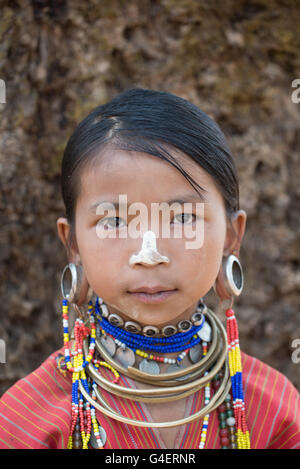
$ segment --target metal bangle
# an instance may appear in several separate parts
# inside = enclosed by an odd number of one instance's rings
[[[226,359],[227,354],[226,343],[226,333],[222,324],[217,317],[215,319],[221,330],[221,336],[223,343],[223,349],[221,354],[214,366],[208,373],[207,375],[192,382],[181,384],[176,383],[176,386],[168,387],[161,387],[154,389],[128,389],[111,382],[102,377],[90,363],[87,367],[87,373],[101,386],[106,385],[112,393],[121,391],[123,396],[128,395],[132,396],[132,400],[136,396],[140,395],[147,396],[178,394],[182,391],[183,392],[189,389],[195,389],[195,386],[204,385],[221,369]],[[129,367],[127,375],[130,377],[135,378],[139,381],[146,382],[153,385],[157,383],[149,377],[149,375],[133,368]],[[192,368],[195,369],[195,365],[191,365],[193,366],[185,369],[180,372],[163,374],[163,379],[171,379],[171,377],[177,377],[188,373]],[[112,366],[115,366],[115,362],[111,361]]]
[[[219,388],[213,396],[209,403],[199,411],[192,415],[175,421],[161,422],[150,422],[140,421],[122,416],[111,408],[108,410],[108,405],[102,395],[102,403],[104,399],[106,404],[102,406],[91,397],[86,391],[80,381],[79,384],[79,388],[86,400],[101,412],[107,416],[124,423],[135,426],[155,428],[165,428],[182,425],[203,417],[217,408],[225,399],[231,387],[231,381],[229,375],[228,368],[226,365],[223,380]],[[95,389],[96,395],[100,393]]]

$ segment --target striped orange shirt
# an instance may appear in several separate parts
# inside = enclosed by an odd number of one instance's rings
[[[26,377],[17,382],[0,398],[0,449],[65,449],[67,445],[71,421],[71,375],[64,376],[57,368],[55,358],[63,350],[59,350],[51,355],[40,367]],[[299,394],[290,381],[282,374],[255,358],[242,353],[243,379],[247,421],[250,435],[252,449],[300,449],[300,415]],[[158,428],[147,428],[124,424],[108,417],[96,410],[99,422],[107,433],[106,449],[169,449],[165,445]],[[104,396],[114,408],[124,416],[151,422],[151,416],[145,403],[130,401],[103,391]],[[175,442],[174,449],[198,449],[202,424],[202,418],[188,424],[179,426]],[[213,411],[210,416],[205,447],[209,449],[220,449],[218,411]],[[204,403],[203,389],[187,398],[185,417],[200,410]],[[129,379],[121,376],[121,384],[128,387],[131,383]]]

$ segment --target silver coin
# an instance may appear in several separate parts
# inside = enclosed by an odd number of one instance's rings
[[[197,334],[201,339],[202,340],[206,342],[210,342],[211,338],[211,326],[207,323],[209,322],[205,321],[201,329],[200,329]]]
[[[160,374],[160,369],[159,365],[155,361],[149,360],[148,360],[145,358],[140,362],[139,367],[140,371],[143,371],[144,373],[155,374],[155,375]]]
[[[192,363],[196,363],[201,359],[202,355],[202,348],[200,344],[198,344],[194,346],[189,350],[189,357]]]
[[[114,341],[111,337],[102,335],[100,339],[100,341],[103,347],[108,354],[112,357],[115,355],[116,349],[116,345]]]
[[[129,366],[133,366],[135,362],[135,355],[133,351],[126,347],[124,350],[121,346],[120,348],[118,348],[115,355],[115,359],[125,368],[128,368]]]
[[[106,432],[104,428],[100,426],[99,427],[99,432],[101,440],[102,446],[104,446],[106,442],[107,438]],[[95,437],[93,428],[92,426],[90,440],[89,442],[94,449],[98,449],[98,446],[96,437]]]

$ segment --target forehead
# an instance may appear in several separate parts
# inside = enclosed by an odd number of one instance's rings
[[[158,157],[144,153],[109,148],[94,157],[89,164],[85,166],[80,175],[80,189],[77,201],[86,204],[94,200],[95,204],[102,195],[110,195],[127,194],[129,201],[167,201],[177,194],[196,196],[201,200],[199,193],[179,170],[170,163]],[[201,166],[186,155],[172,151],[172,156],[180,165],[204,191],[199,191],[202,195],[202,201],[210,203],[214,202],[223,203],[223,199],[213,179]]]

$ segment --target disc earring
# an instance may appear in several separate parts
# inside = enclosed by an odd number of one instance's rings
[[[241,264],[239,260],[235,255],[232,254],[222,260],[222,267],[219,273],[213,288],[218,296],[222,299],[228,299],[232,297],[232,295],[239,296],[243,290],[244,282],[243,270]]]
[[[227,260],[225,266],[225,280],[227,283],[226,287],[228,291],[232,294],[236,296],[240,295],[243,289],[244,283],[243,272],[241,264],[238,258],[234,255],[230,255]]]
[[[83,272],[83,268],[81,263],[77,265],[73,263],[68,263],[65,267],[62,273],[61,280],[61,290],[63,298],[69,302],[80,306],[89,302],[92,298],[93,294],[93,290],[89,285],[87,280]]]

